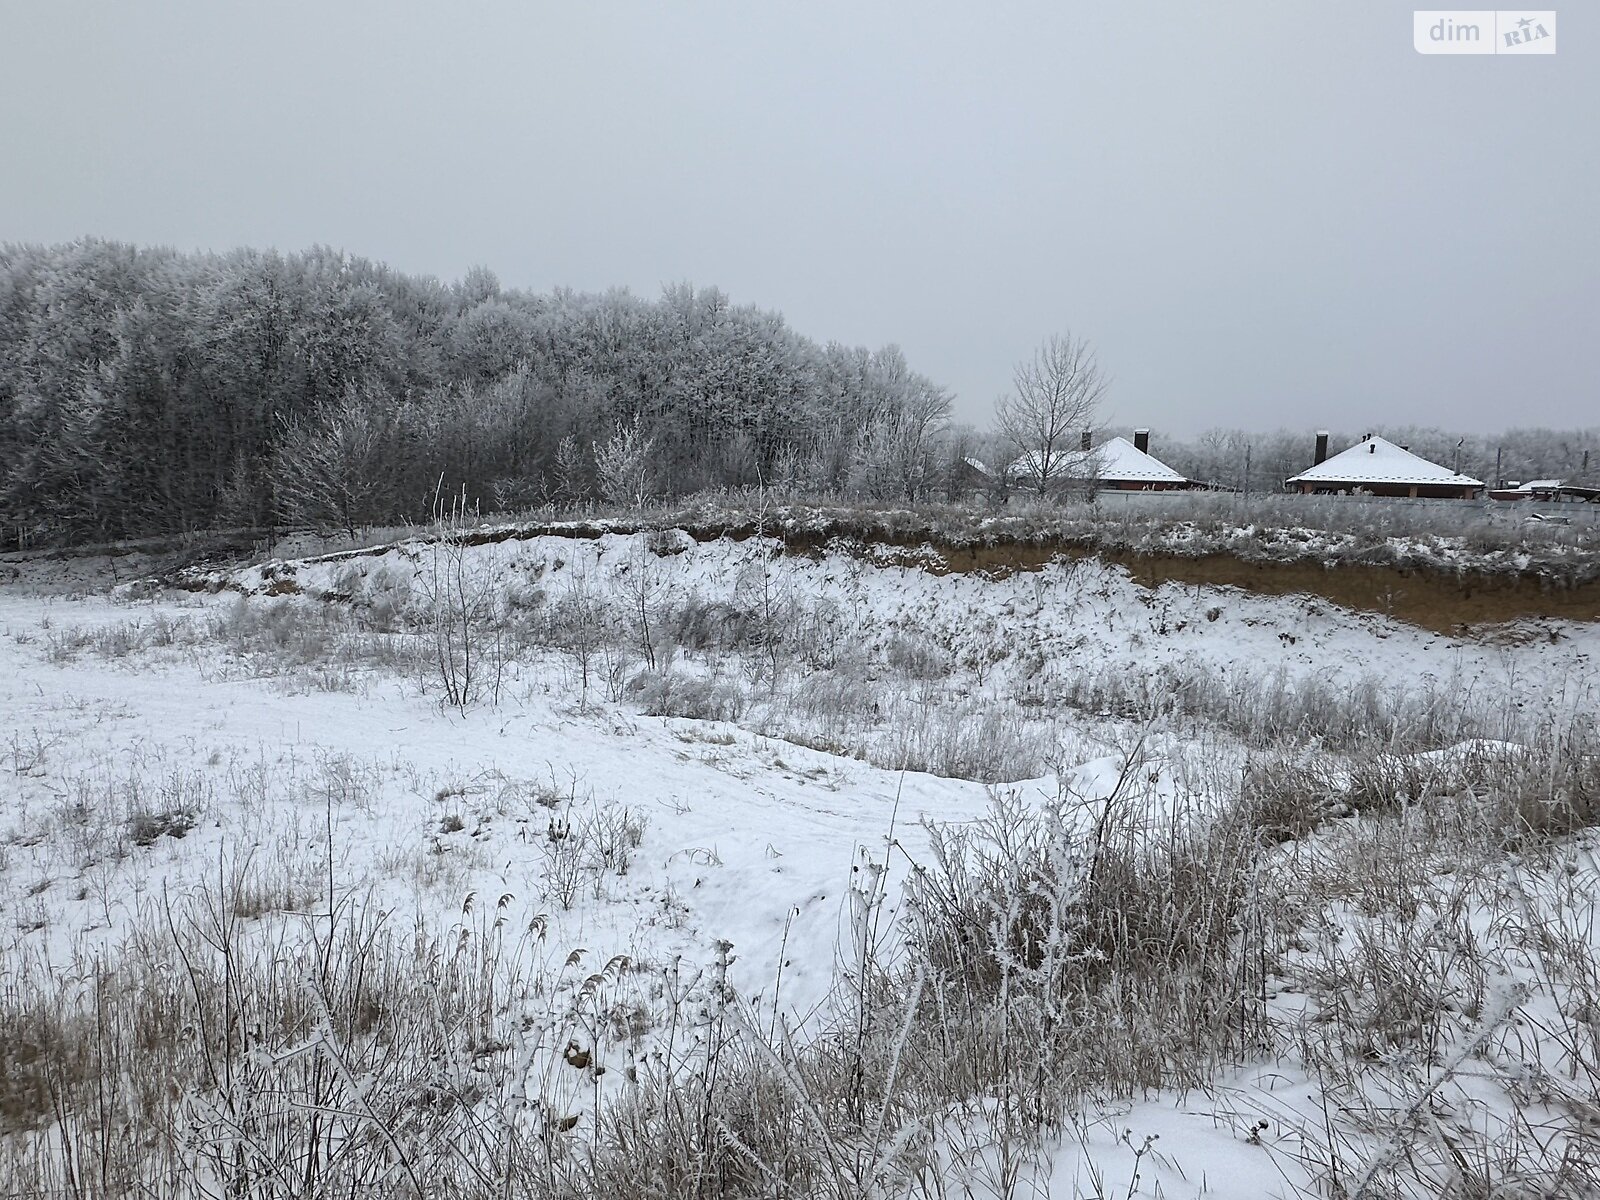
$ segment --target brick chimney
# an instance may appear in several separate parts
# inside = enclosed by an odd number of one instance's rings
[[[1136,429],[1134,432],[1134,445],[1137,450],[1143,453],[1148,453],[1149,449],[1149,441],[1150,431],[1147,429]]]
[[[1082,432],[1081,439],[1081,449],[1086,452],[1090,450],[1092,445],[1092,432],[1086,429]]]
[[[1319,465],[1327,459],[1330,433],[1325,430],[1319,430],[1316,434],[1314,465]]]

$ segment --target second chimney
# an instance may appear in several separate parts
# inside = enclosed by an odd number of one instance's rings
[[[1134,432],[1134,445],[1136,449],[1142,453],[1148,453],[1149,447],[1149,439],[1150,431],[1147,429],[1136,429]]]
[[[1325,430],[1319,430],[1316,434],[1314,465],[1319,465],[1327,459],[1330,433]]]

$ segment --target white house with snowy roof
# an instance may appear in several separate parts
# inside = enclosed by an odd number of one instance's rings
[[[1306,493],[1334,493],[1357,492],[1383,496],[1472,499],[1485,487],[1483,482],[1427,460],[1382,437],[1371,435],[1340,453],[1324,459],[1328,435],[1318,432],[1318,461],[1309,469],[1286,481],[1289,488]]]
[[[1101,488],[1116,490],[1178,490],[1192,486],[1186,477],[1148,453],[1148,430],[1138,430],[1135,437],[1145,445],[1140,446],[1120,436],[1112,438],[1098,447],[1087,447],[1057,453],[1047,462],[1040,452],[1030,451],[1022,455],[1007,468],[1011,480],[1036,486],[1056,484],[1091,483]]]

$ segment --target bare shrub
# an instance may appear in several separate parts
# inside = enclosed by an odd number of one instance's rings
[[[612,620],[602,594],[586,570],[574,566],[567,576],[564,588],[550,607],[551,643],[570,654],[577,670],[580,689],[580,705],[587,706],[591,688],[599,676],[602,656],[615,639]]]
[[[958,1094],[983,1095],[998,1090],[1018,1098],[1036,1126],[1053,1127],[1073,1100],[1088,1092],[1129,1095],[1141,1088],[1193,1086],[1214,1075],[1220,1063],[1252,1052],[1264,1035],[1261,1011],[1250,999],[1249,942],[1239,941],[1241,923],[1252,909],[1250,875],[1257,843],[1237,822],[1223,818],[1152,826],[1137,803],[1121,808],[1115,795],[1099,821],[1087,822],[1065,802],[1035,814],[1000,792],[988,817],[974,826],[932,830],[933,863],[914,874],[909,895],[910,959],[924,966],[938,1001],[922,1010],[940,1017],[919,1032],[931,1042],[920,1054],[938,1059],[940,1072]]]
[[[728,650],[750,644],[751,614],[729,603],[710,599],[698,594],[689,594],[673,604],[661,615],[658,626],[674,645],[691,651]]]
[[[321,690],[346,690],[353,687],[359,672],[375,670],[408,673],[417,669],[413,648],[401,637],[373,631],[363,617],[340,606],[296,597],[268,599],[241,597],[208,614],[204,624],[204,639],[223,648],[255,675],[310,681]]]
[[[642,433],[639,421],[618,425],[608,440],[594,445],[593,452],[599,489],[602,496],[608,503],[637,511],[643,508],[654,493],[653,440]]]
[[[639,655],[653,671],[657,665],[658,614],[670,601],[670,588],[659,569],[656,555],[648,537],[636,538],[628,559],[618,570],[616,586],[620,598],[633,624]]]
[[[1055,765],[1057,740],[1050,724],[1028,720],[1012,704],[978,701],[940,704],[902,701],[895,704],[886,739],[880,744],[867,743],[866,756],[880,765],[990,783],[1003,783],[1043,775]]]
[[[565,795],[556,793],[540,798],[540,807],[548,810],[543,837],[536,844],[543,864],[539,884],[542,897],[566,910],[571,908],[587,884],[597,899],[603,896],[606,876],[627,876],[646,830],[646,818],[635,809],[612,801],[598,801],[591,790],[579,798],[576,781]]]
[[[430,636],[430,657],[434,680],[440,685],[445,703],[463,711],[481,695],[498,704],[507,660],[503,618],[497,610],[500,584],[493,545],[471,555],[464,535],[472,513],[468,510],[465,489],[447,503],[436,493],[432,536],[422,551],[422,567],[416,579]]]
[[[914,680],[927,681],[945,678],[952,672],[952,665],[949,654],[941,651],[924,640],[904,635],[897,635],[890,640],[885,652],[885,658],[889,665]]]
[[[736,682],[698,675],[681,669],[668,668],[660,671],[641,672],[630,681],[629,691],[644,712],[650,715],[714,721],[737,721],[746,709],[746,699],[742,688]]]
[[[791,582],[781,574],[774,561],[781,553],[781,547],[770,545],[765,538],[759,536],[751,541],[755,549],[740,573],[735,593],[737,602],[750,616],[748,639],[758,657],[748,658],[753,682],[764,679],[771,688],[776,689],[781,674],[790,657],[789,639],[798,605]]]
[[[1240,799],[1243,818],[1271,843],[1299,839],[1315,829],[1327,818],[1347,811],[1342,778],[1327,756],[1301,752],[1260,753],[1247,759],[1240,777]]]
[[[880,701],[881,691],[855,672],[843,670],[809,677],[804,686],[797,691],[790,703],[790,711],[815,727],[823,740],[832,746],[861,741],[865,730],[882,724],[885,717]]]
[[[1316,674],[1296,677],[1281,669],[1264,674],[1220,672],[1207,663],[1188,661],[1168,664],[1151,673],[1130,670],[1121,664],[1064,681],[1061,699],[1081,711],[1136,720],[1157,716],[1200,719],[1231,732],[1252,748],[1280,748],[1313,741],[1330,750],[1369,751],[1378,746],[1396,753],[1428,750],[1503,732],[1499,713],[1460,700],[1461,687],[1454,679],[1407,690],[1374,675],[1336,681]]]

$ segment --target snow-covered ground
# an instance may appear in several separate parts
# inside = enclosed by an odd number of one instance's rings
[[[1135,739],[1144,738],[1135,792],[1162,810],[1211,804],[1243,756],[1241,738],[1083,702],[1098,680],[1116,697],[1202,678],[1237,696],[1320,684],[1333,696],[1372,690],[1464,697],[1487,712],[1593,713],[1600,690],[1600,626],[1545,621],[1453,639],[1316,601],[1173,585],[1147,592],[1120,570],[1088,560],[997,580],[877,564],[857,547],[795,557],[762,539],[701,543],[687,537],[612,534],[596,538],[543,537],[467,547],[455,565],[497,621],[525,622],[525,638],[505,654],[498,696],[446,704],[426,652],[406,671],[358,654],[338,670],[273,652],[271,637],[229,638],[251,612],[273,612],[287,646],[298,608],[349,611],[394,645],[420,604],[438,550],[419,543],[334,561],[278,562],[213,575],[216,594],[130,587],[71,596],[0,590],[0,950],[8,975],[69,970],[160,915],[166,900],[251,871],[264,893],[262,921],[291,921],[331,892],[354,896],[399,923],[446,931],[494,908],[515,928],[540,931],[523,948],[544,1027],[527,1065],[547,1106],[592,1117],[655,1045],[646,1020],[634,1037],[587,1038],[577,993],[585,975],[626,956],[608,1000],[613,1013],[659,1006],[663,979],[701,977],[731,952],[727,981],[763,1022],[777,1014],[803,1033],[826,1004],[881,869],[891,913],[906,874],[927,857],[925,822],[970,823],[991,804],[984,782],[903,768],[996,760],[943,752],[985,713],[1018,748],[1017,770],[986,773],[1035,807],[1064,796],[1092,806],[1117,787]],[[1031,1160],[1039,1195],[1294,1195],[1314,1184],[1300,1132],[1321,1104],[1303,1073],[1266,1064],[1222,1079],[1207,1095],[1160,1095],[1076,1116],[1080,1135]],[[646,715],[666,676],[712,688],[729,719]],[[543,636],[591,602],[603,629],[585,680],[571,635]],[[551,1056],[577,1038],[609,1072],[562,1073]],[[993,1168],[991,1148],[951,1157],[950,1178]],[[740,637],[687,628],[707,612]],[[580,949],[581,968],[563,985],[563,963]]]
[[[541,537],[466,548],[467,569],[507,583],[512,607],[557,604],[577,588],[617,597],[623,621],[641,593],[652,607],[673,609],[692,599],[741,614],[752,624],[768,616],[802,657],[797,670],[861,658],[876,666],[912,658],[908,674],[933,678],[939,693],[999,694],[1022,686],[1046,706],[1088,677],[1125,676],[1158,680],[1192,670],[1240,680],[1240,690],[1266,678],[1326,683],[1335,689],[1376,682],[1394,695],[1442,686],[1487,705],[1510,693],[1521,706],[1554,700],[1562,711],[1595,699],[1600,670],[1600,626],[1543,619],[1483,630],[1471,637],[1445,637],[1375,613],[1349,612],[1316,597],[1274,597],[1172,583],[1153,590],[1132,584],[1125,570],[1093,560],[1060,563],[996,580],[977,575],[937,574],[899,563],[916,554],[843,542],[816,557],[785,556],[774,539],[700,542],[681,534],[606,535],[592,538]],[[287,592],[352,599],[362,605],[404,605],[429,565],[426,548],[404,543],[372,554],[297,562],[275,561],[242,571],[201,573],[196,581],[259,595]]]

